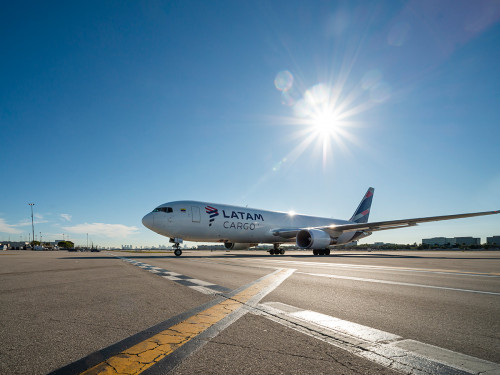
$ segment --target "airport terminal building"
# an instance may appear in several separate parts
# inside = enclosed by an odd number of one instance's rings
[[[475,245],[480,245],[480,238],[468,237],[456,237],[452,238],[440,237],[433,237],[435,238],[422,239],[422,245],[428,245],[435,246],[433,245],[444,246],[457,246],[462,245],[466,246]]]
[[[496,245],[500,246],[500,235],[497,236],[487,237],[487,244],[492,245]]]

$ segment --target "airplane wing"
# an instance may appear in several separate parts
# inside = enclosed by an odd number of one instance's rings
[[[415,226],[419,223],[463,218],[496,214],[500,214],[500,211],[488,211],[486,212],[471,213],[450,215],[417,218],[374,222],[336,225],[332,225],[324,227],[319,227],[316,229],[321,229],[328,232],[351,231],[357,230],[366,231],[376,231],[401,228]]]
[[[308,228],[283,228],[275,229],[271,232],[276,236],[287,238],[295,237],[300,230],[305,229],[318,229],[323,230],[333,236],[338,236],[340,232],[359,231],[366,231],[370,232],[415,226],[419,223],[463,218],[496,214],[500,214],[500,211],[489,211],[485,212],[472,213],[449,215],[418,218],[374,222],[333,225]]]

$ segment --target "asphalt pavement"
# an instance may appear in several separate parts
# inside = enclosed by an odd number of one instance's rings
[[[117,373],[126,373],[132,366],[132,357],[137,359],[133,373],[211,374],[226,373],[254,374],[291,373],[391,374],[396,373],[500,373],[500,252],[458,251],[439,252],[423,251],[332,252],[331,256],[313,256],[305,252],[288,252],[284,255],[271,256],[264,252],[185,251],[180,258],[168,253],[103,252],[90,253],[3,251],[0,257],[0,373],[11,374],[80,373],[90,370],[96,373],[106,365]]]

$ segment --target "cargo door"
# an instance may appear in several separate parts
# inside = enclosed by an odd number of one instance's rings
[[[198,224],[201,220],[200,208],[198,207],[193,206],[191,207],[192,211],[192,222],[198,222]]]

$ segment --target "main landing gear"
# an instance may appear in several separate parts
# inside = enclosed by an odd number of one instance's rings
[[[285,254],[285,250],[279,248],[279,244],[274,244],[274,245],[273,249],[269,250],[270,255],[283,255]]]
[[[324,249],[313,249],[313,254],[316,255],[330,255],[330,249],[328,248]]]

